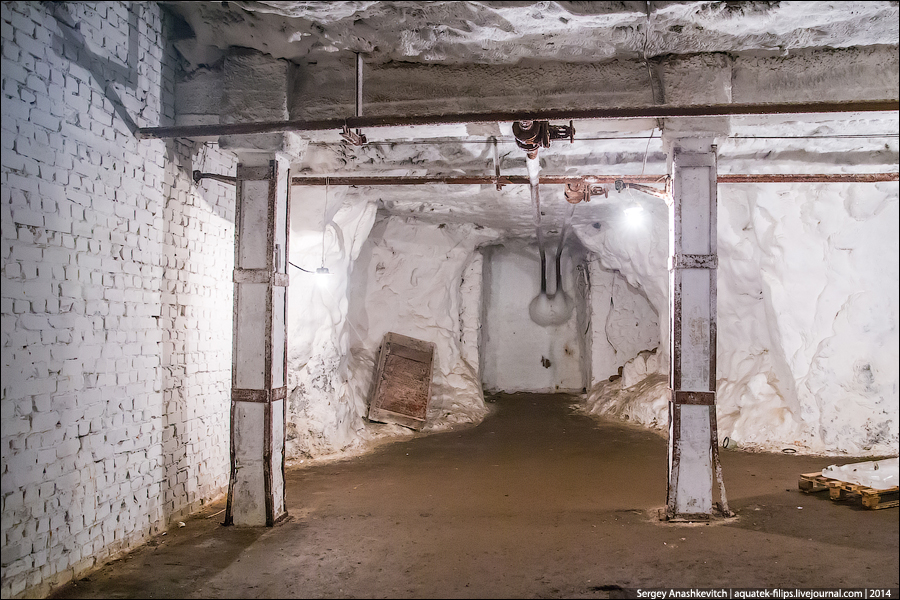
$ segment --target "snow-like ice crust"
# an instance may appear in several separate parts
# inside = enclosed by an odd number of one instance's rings
[[[748,449],[776,451],[789,446],[801,452],[863,456],[898,453],[898,184],[778,184],[718,186],[718,294],[717,409],[719,434]],[[585,226],[577,229],[583,244],[598,254],[604,266],[618,269],[632,284],[641,286],[661,316],[661,339],[668,339],[665,267],[665,210],[661,204],[653,214],[652,235],[639,237],[622,228],[597,231]],[[667,373],[666,342],[652,362],[641,355],[625,367],[622,379],[596,384],[584,404],[587,411],[636,421],[649,427],[664,428],[667,421],[664,377],[643,378],[651,362],[661,375]]]
[[[445,1],[427,2],[240,2],[174,2],[171,6],[189,22],[198,37],[180,41],[179,49],[193,64],[213,62],[209,49],[236,46],[261,47],[274,56],[297,60],[340,52],[362,52],[371,61],[395,61],[441,63],[515,64],[521,60],[551,59],[572,62],[595,62],[625,55],[643,54],[653,56],[707,52],[787,52],[798,48],[815,47],[840,48],[863,45],[896,43],[898,9],[893,2],[858,1],[837,3],[800,1],[730,3],[682,2],[654,5],[649,18],[644,5],[615,2],[512,2],[496,3]]]
[[[481,258],[475,247],[497,233],[467,225],[437,226],[391,217],[376,219],[376,203],[346,199],[340,190],[330,200],[325,219],[324,263],[331,275],[319,276],[293,269],[289,313],[289,393],[286,455],[289,460],[340,456],[363,451],[385,437],[411,435],[411,431],[400,426],[370,423],[365,420],[378,350],[385,334],[390,331],[436,343],[432,393],[425,431],[443,429],[458,423],[479,422],[487,412],[478,376],[477,341],[473,344],[482,286],[462,285],[463,273]],[[295,193],[292,213],[291,261],[301,268],[314,271],[322,261],[324,190]]]
[[[898,184],[779,184],[718,186],[718,429],[721,438],[728,437],[743,449],[778,451],[789,446],[799,452],[859,456],[897,454],[898,433]],[[289,406],[288,457],[299,458],[359,450],[384,435],[406,435],[408,429],[367,423],[364,419],[378,347],[389,330],[437,343],[434,387],[428,430],[437,430],[458,422],[477,422],[486,414],[477,362],[481,286],[471,282],[461,287],[463,271],[481,257],[477,247],[500,237],[497,231],[461,223],[436,224],[395,216],[375,218],[375,204],[349,196],[332,201],[326,231],[326,264],[333,274],[323,289],[310,283],[311,275],[294,270],[291,292],[291,389]],[[642,292],[658,314],[659,347],[645,349],[623,367],[621,378],[596,382],[583,403],[585,410],[664,429],[667,421],[668,312],[667,283],[667,207],[660,201],[644,203],[649,219],[641,229],[627,229],[611,219],[602,227],[576,226],[573,233],[605,270],[613,271]],[[292,261],[314,271],[321,257],[321,217],[308,217],[308,231],[296,226],[291,241]],[[630,313],[611,313],[614,323],[591,323],[613,332],[626,326],[614,319],[631,318]],[[306,201],[310,215],[320,212],[323,204]]]
[[[875,489],[883,490],[898,486],[898,473],[900,473],[900,460],[896,457],[889,459],[848,464],[840,466],[832,465],[822,470],[822,475],[826,477],[869,487]]]

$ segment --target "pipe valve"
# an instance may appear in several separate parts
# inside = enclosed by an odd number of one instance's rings
[[[551,140],[568,139],[574,144],[575,129],[572,121],[567,125],[552,125],[547,121],[515,121],[512,126],[517,145],[525,151],[530,159],[535,159],[540,148],[549,148]]]
[[[601,195],[608,198],[608,188],[583,181],[570,182],[566,184],[564,193],[566,201],[572,204],[577,204],[581,202],[590,202],[592,195],[597,196]]]

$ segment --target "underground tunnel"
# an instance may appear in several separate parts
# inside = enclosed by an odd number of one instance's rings
[[[798,476],[852,477],[842,464],[873,461],[895,474],[898,449],[898,3],[728,2],[3,2],[2,395],[2,597],[228,596],[293,597],[611,597],[639,587],[897,587],[897,513],[841,505],[798,490]],[[376,416],[373,401],[394,401],[393,376],[416,415]],[[864,488],[879,484],[882,474],[867,473]],[[121,588],[100,586],[124,572]]]

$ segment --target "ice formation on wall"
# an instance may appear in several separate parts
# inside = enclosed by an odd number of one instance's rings
[[[882,184],[832,184],[719,186],[718,231],[718,418],[720,435],[730,437],[743,447],[776,450],[788,445],[812,453],[897,454],[898,440],[898,184]],[[597,231],[585,226],[577,230],[583,244],[598,254],[601,265],[617,267],[629,281],[641,286],[660,315],[661,338],[666,339],[665,206],[653,209],[653,235],[644,238],[643,248],[624,228]],[[630,418],[646,425],[660,427],[666,423],[665,380],[653,375],[647,364],[665,373],[668,358],[664,344],[653,362],[639,357],[624,369],[623,379],[596,384],[585,405],[590,412]],[[650,378],[631,385],[642,371],[650,372]]]
[[[897,487],[900,473],[900,459],[894,458],[878,461],[872,461],[848,464],[842,466],[832,465],[822,470],[822,475],[829,478],[882,490]]]
[[[584,409],[591,414],[606,415],[629,420],[651,427],[664,428],[667,421],[667,383],[666,378],[668,355],[668,301],[666,264],[668,232],[667,223],[667,209],[662,200],[635,198],[644,205],[645,220],[638,224],[628,224],[623,210],[618,209],[609,220],[598,228],[591,226],[577,226],[575,231],[583,245],[594,253],[595,262],[591,265],[593,351],[612,356],[607,365],[622,365],[622,376],[609,379],[599,374],[608,372],[608,368],[600,371],[601,361],[594,360],[593,385],[584,403]],[[600,292],[610,271],[623,280],[623,284],[641,292],[641,303],[625,286],[620,294],[614,295],[610,280],[610,296]],[[634,307],[629,311],[610,311],[610,297],[614,303],[626,290],[630,292],[619,300]],[[624,335],[616,340],[616,333],[637,329],[638,335]],[[646,329],[650,322],[656,327],[656,336]],[[621,347],[612,348],[614,340],[622,343]],[[641,339],[645,340],[643,344],[635,345]],[[641,323],[641,327],[634,327],[635,322]]]
[[[429,224],[389,216],[378,220],[362,252],[351,281],[349,318],[353,339],[351,346],[350,372],[352,384],[342,397],[362,411],[366,407],[374,373],[374,363],[384,335],[390,331],[436,343],[431,399],[425,431],[445,428],[457,423],[478,422],[487,412],[478,375],[478,364],[472,354],[473,347],[466,337],[471,335],[472,321],[480,303],[480,287],[470,280],[462,286],[463,273],[473,274],[474,264],[481,260],[476,250],[480,244],[496,237],[496,232],[467,224]]]
[[[660,322],[656,310],[648,301],[642,290],[633,286],[616,270],[605,270],[596,256],[592,256],[588,266],[590,287],[591,333],[590,344],[592,386],[619,374],[618,370],[644,350],[658,350],[660,343]],[[658,366],[654,364],[650,372],[655,372]]]
[[[445,428],[455,423],[479,421],[487,413],[480,385],[477,335],[481,299],[479,243],[496,236],[495,232],[470,225],[430,225],[399,218],[376,218],[375,204],[334,192],[337,197],[329,199],[326,219],[325,264],[332,275],[319,276],[294,269],[290,294],[290,380],[287,452],[288,459],[328,456],[366,448],[372,441],[388,436],[412,434],[400,426],[369,423],[365,420],[378,351],[385,333],[391,331],[436,343],[436,349],[431,401],[425,431]],[[319,267],[322,255],[322,216],[324,209],[324,188],[293,194],[291,252],[292,262],[310,272]]]
[[[342,401],[347,384],[346,359],[349,349],[349,337],[347,287],[354,263],[375,219],[375,203],[343,202],[343,190],[331,190],[326,208],[324,188],[295,188],[292,195],[290,252],[293,265],[289,293],[289,394],[286,451],[288,459],[327,454],[359,443],[359,433],[363,428],[362,415],[357,406]],[[316,269],[323,265],[323,256],[328,275],[315,274]]]
[[[894,184],[815,184],[803,186],[720,186],[719,365],[720,429],[737,440],[772,448],[793,440],[812,451],[839,451],[857,455],[869,453],[896,454],[898,439],[898,185]]]

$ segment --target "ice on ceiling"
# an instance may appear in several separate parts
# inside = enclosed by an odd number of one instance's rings
[[[449,64],[514,64],[523,61],[597,62],[623,56],[654,56],[708,52],[756,52],[780,54],[803,48],[842,48],[896,43],[898,32],[898,7],[896,2],[589,2],[176,2],[168,3],[192,26],[196,41],[183,43],[180,48],[194,65],[211,60],[210,47],[223,50],[231,46],[253,47],[277,57],[298,60],[338,52],[361,52],[372,62],[396,61]]]

